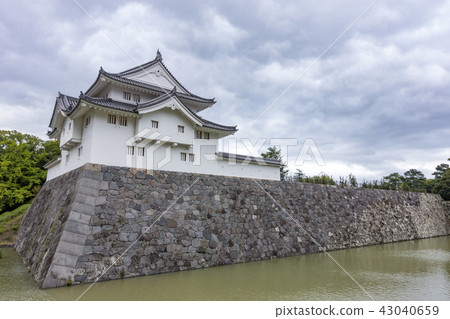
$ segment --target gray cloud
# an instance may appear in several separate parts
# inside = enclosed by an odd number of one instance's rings
[[[347,27],[373,1],[263,1],[230,1],[218,3],[214,1],[174,1],[130,2],[112,1],[80,2],[139,64],[153,59],[156,49],[160,48],[167,66],[188,89],[199,95],[217,98],[218,102],[213,108],[204,112],[202,116],[226,124],[238,124],[240,129],[235,138],[251,138],[255,144],[258,138],[298,138],[300,146],[290,148],[289,161],[293,163],[304,138],[314,138],[327,164],[324,168],[310,163],[300,168],[309,174],[325,172],[336,177],[351,172],[364,179],[378,178],[394,171],[404,172],[412,166],[430,174],[435,166],[450,156],[449,129],[450,42],[449,1],[411,1],[405,2],[381,1],[360,21],[289,91],[252,128],[248,125],[268,107]],[[0,97],[0,128],[16,129],[44,137],[57,91],[76,96],[94,81],[100,66],[111,72],[117,72],[135,65],[135,61],[128,56],[88,17],[73,2],[43,1],[38,4],[28,1],[15,1],[8,4],[0,22],[0,82],[2,93]]]

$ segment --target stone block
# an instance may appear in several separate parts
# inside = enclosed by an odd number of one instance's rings
[[[88,179],[96,181],[101,181],[103,178],[104,177],[104,173],[99,171],[87,170],[85,172],[84,170],[84,175],[85,179]]]
[[[69,255],[65,253],[61,253],[57,252],[54,255],[52,262],[53,265],[61,266],[72,269],[76,266],[76,261],[77,263],[78,256]]]
[[[69,219],[66,223],[65,230],[82,235],[86,235],[90,233],[90,226],[74,221]]]
[[[176,251],[177,249],[177,245],[175,244],[168,244],[166,248],[167,252],[172,253]]]
[[[93,206],[83,203],[75,202],[72,206],[72,211],[92,216],[94,214],[95,210]]]
[[[97,197],[99,192],[98,188],[92,188],[84,186],[80,186],[78,192],[80,194],[86,195],[88,196]]]
[[[192,247],[196,248],[200,247],[202,243],[202,239],[200,238],[194,238],[192,241]]]
[[[172,228],[176,228],[178,225],[177,221],[171,218],[167,218],[166,221],[166,223],[167,227]]]
[[[62,235],[60,241],[61,239],[61,242],[73,243],[74,244],[83,245],[84,247],[86,237],[85,235],[81,235],[77,233],[75,233],[65,230]]]
[[[79,256],[83,254],[84,248],[84,244],[78,244],[62,241],[60,241],[60,242],[57,249],[57,253],[64,254],[66,254],[74,256]]]
[[[95,206],[96,196],[90,196],[79,193],[78,193],[75,199],[75,203],[77,203],[86,204],[91,206]]]
[[[107,204],[107,201],[105,196],[99,196],[101,197],[97,197],[95,203],[96,206],[99,206]]]
[[[90,221],[92,217],[91,215],[84,214],[77,212],[72,211],[70,214],[69,219],[74,221],[79,222],[84,224],[89,225]]]

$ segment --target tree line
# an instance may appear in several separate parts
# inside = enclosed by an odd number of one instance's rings
[[[44,167],[45,164],[60,155],[59,142],[52,140],[44,141],[35,136],[14,131],[0,130],[0,214],[20,206],[35,197],[46,179],[46,171]]]
[[[416,169],[410,169],[401,174],[397,172],[392,173],[378,180],[367,181],[363,179],[360,183],[352,173],[345,177],[340,177],[336,180],[331,176],[323,174],[312,176],[307,176],[298,168],[294,174],[289,174],[289,171],[284,166],[280,168],[280,172],[281,180],[293,182],[298,182],[331,185],[346,187],[357,187],[377,189],[404,191],[424,192],[438,194],[445,200],[450,200],[450,173],[449,164],[441,163],[435,167],[435,171],[432,179],[427,179],[422,172]],[[274,147],[269,147],[267,151],[261,154],[264,158],[270,158],[282,161],[281,150]]]

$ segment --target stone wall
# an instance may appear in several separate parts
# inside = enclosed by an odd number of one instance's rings
[[[131,169],[89,164],[46,183],[25,217],[15,247],[23,257],[41,287],[52,287],[65,285],[69,279],[76,283],[92,282],[102,275],[101,280],[138,276],[297,255],[318,252],[322,247],[329,250],[445,235],[449,234],[449,211],[439,196],[426,194],[339,187],[158,171],[151,172],[135,171]]]

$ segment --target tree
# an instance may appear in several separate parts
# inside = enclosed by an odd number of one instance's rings
[[[438,179],[442,177],[442,176],[449,167],[449,165],[444,163],[442,163],[435,167],[435,170],[437,170],[433,173],[431,174],[435,176],[435,179]]]
[[[298,182],[300,182],[304,181],[305,177],[306,178],[308,177],[301,171],[303,170],[297,169],[296,173],[294,175],[294,180]]]
[[[383,177],[381,188],[384,189],[393,190],[399,190],[404,178],[399,173],[395,172],[396,173],[391,173],[390,175]]]
[[[22,204],[36,195],[46,178],[46,172],[43,168],[46,162],[59,155],[59,149],[58,142],[54,141],[49,141],[45,142],[34,136],[14,131],[10,131],[0,130],[0,212],[14,208]]]
[[[449,201],[450,201],[450,169],[448,169],[443,173],[442,177],[437,180],[433,189],[433,193],[439,194],[444,200]]]
[[[423,173],[420,171],[416,169],[410,169],[404,173],[404,182],[409,190],[417,191],[424,190],[425,188],[425,183],[426,179]]]
[[[427,193],[432,193],[433,191],[434,186],[435,188],[436,182],[438,180],[434,179],[426,179],[425,183],[424,184],[425,189]]]
[[[351,187],[358,187],[358,183],[356,177],[352,174],[350,172],[349,177],[349,183]]]
[[[287,168],[286,170],[286,166],[283,162],[283,159],[281,155],[281,149],[277,149],[276,147],[269,147],[265,153],[261,153],[261,157],[268,159],[273,159],[278,160],[280,161],[282,166],[280,168],[280,178],[282,181],[286,180],[288,172]]]
[[[311,176],[313,177],[306,177],[303,181],[306,183],[316,184],[331,185],[337,185],[333,178],[332,177],[325,174],[320,174],[322,175]]]

